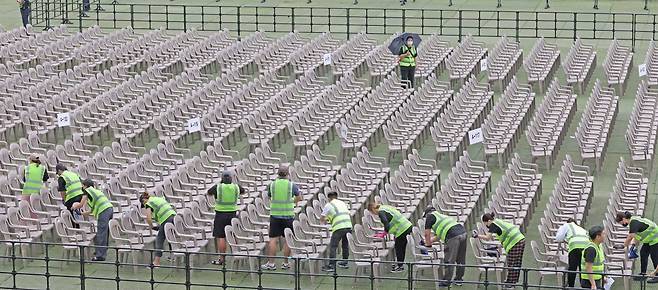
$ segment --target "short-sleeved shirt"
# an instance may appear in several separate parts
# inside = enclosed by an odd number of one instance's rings
[[[595,248],[591,247],[590,247],[586,249],[584,255],[586,264],[587,263],[594,263],[597,255],[597,252]],[[584,272],[584,269],[583,270]]]
[[[502,229],[495,224],[493,223],[491,223],[488,227],[489,232],[493,234],[497,234],[499,236],[503,234]]]
[[[292,183],[292,181],[290,181],[292,184],[292,196],[295,197],[299,196],[299,188],[296,183]],[[294,219],[294,217],[286,216],[271,216],[272,218],[285,219]],[[272,198],[271,197],[270,186],[267,187],[267,191],[268,197]]]
[[[449,229],[446,233],[445,241],[446,240],[447,240],[462,234],[466,233],[466,231],[462,224],[457,224]],[[436,217],[432,214],[428,214],[425,221],[425,229],[430,230],[431,230],[436,221]]]
[[[644,231],[647,230],[649,226],[637,220],[631,220],[629,224],[629,233],[639,233]]]
[[[65,192],[66,190],[66,183],[65,179],[61,176],[59,177],[58,178],[58,191],[61,192]]]
[[[212,186],[207,192],[208,195],[217,196],[217,184],[216,184]],[[245,193],[245,189],[242,186],[238,185],[239,189],[239,194],[241,194],[241,195]],[[225,182],[223,181],[220,183],[225,184],[232,184],[232,182]]]
[[[388,232],[389,230],[389,225],[393,218],[393,216],[389,213],[382,210],[380,210],[378,214],[380,220],[384,226],[385,231]]]

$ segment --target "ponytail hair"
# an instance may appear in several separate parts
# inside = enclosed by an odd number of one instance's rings
[[[140,199],[140,203],[144,204],[147,199],[149,199],[150,196],[148,192],[144,191],[146,192],[143,192],[140,196],[139,201]]]
[[[482,222],[486,222],[494,220],[495,216],[496,215],[492,212],[490,213],[485,213],[482,217]]]

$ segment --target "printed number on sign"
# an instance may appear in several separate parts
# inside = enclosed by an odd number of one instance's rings
[[[483,138],[482,129],[480,128],[479,128],[469,131],[469,142],[471,145],[483,142]]]
[[[67,111],[66,113],[60,113],[57,115],[57,119],[58,127],[63,127],[70,126],[71,124],[70,115]]]
[[[193,118],[189,120],[188,121],[188,132],[191,133],[197,132],[201,131],[201,127],[200,120],[199,118]]]

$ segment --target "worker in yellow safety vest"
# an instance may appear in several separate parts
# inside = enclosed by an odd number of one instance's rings
[[[173,206],[163,197],[151,196],[148,192],[144,192],[140,197],[140,202],[142,206],[146,211],[146,220],[150,227],[158,230],[155,242],[155,256],[152,264],[155,268],[160,266],[160,260],[162,256],[162,250],[166,239],[165,234],[166,224],[172,224],[176,213]],[[157,228],[153,224],[154,219],[158,224]]]
[[[604,277],[605,267],[605,257],[602,244],[605,237],[605,229],[601,226],[594,226],[588,231],[590,241],[583,251],[583,255],[581,261],[581,288],[588,289],[603,289],[605,281]]]
[[[336,263],[336,254],[339,242],[341,243],[342,249],[342,258],[345,260],[349,258],[349,249],[348,245],[347,234],[352,232],[352,223],[350,213],[350,209],[346,203],[338,199],[338,194],[335,192],[331,192],[327,194],[329,201],[324,207],[322,213],[322,222],[328,221],[331,225],[331,234],[329,254],[330,264],[324,266],[322,270],[329,272],[335,271],[336,264],[342,268],[348,268],[348,261],[343,261]]]
[[[519,227],[511,223],[500,219],[496,219],[494,213],[485,213],[482,217],[482,221],[487,228],[489,233],[484,235],[480,235],[474,232],[474,237],[477,238],[486,239],[490,240],[494,238],[499,241],[507,254],[506,257],[506,267],[509,268],[505,284],[502,288],[512,289],[514,288],[519,279],[525,245],[525,237],[520,230]]]
[[[375,203],[369,203],[367,209],[373,214],[379,217],[380,220],[384,226],[384,230],[395,237],[394,246],[397,264],[393,264],[391,271],[393,273],[403,272],[404,268],[403,264],[406,255],[407,237],[412,231],[412,223],[400,211],[393,207],[388,205],[383,205]]]
[[[112,204],[106,195],[99,189],[95,188],[94,183],[91,179],[87,179],[82,182],[82,191],[83,193],[81,201],[73,204],[72,208],[75,210],[80,210],[86,205],[88,206],[89,210],[82,212],[82,216],[93,216],[97,221],[95,240],[96,249],[92,261],[105,261],[107,253],[107,249],[109,240],[109,221],[112,219],[114,210]]]
[[[564,242],[567,244],[568,260],[568,271],[570,271],[567,275],[567,287],[574,287],[577,273],[580,269],[583,249],[589,244],[589,238],[587,230],[577,225],[573,218],[569,218],[566,223],[559,228],[556,235],[556,242]]]
[[[640,257],[640,273],[633,278],[636,280],[643,280],[647,278],[646,272],[648,267],[648,260],[650,256],[654,267],[654,268],[658,268],[658,226],[651,220],[638,216],[634,216],[629,211],[617,213],[616,218],[616,222],[624,226],[629,228],[629,234],[624,243],[626,249],[636,241],[642,244],[639,255]],[[658,283],[658,277],[654,276],[647,281],[649,283]]]

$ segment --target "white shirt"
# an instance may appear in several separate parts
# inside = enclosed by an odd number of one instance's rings
[[[332,208],[330,203],[327,203],[324,207],[321,214],[322,216],[326,217],[329,212],[331,209]]]
[[[569,223],[564,223],[558,230],[556,236],[556,240],[557,242],[561,242],[565,241],[569,228]]]

